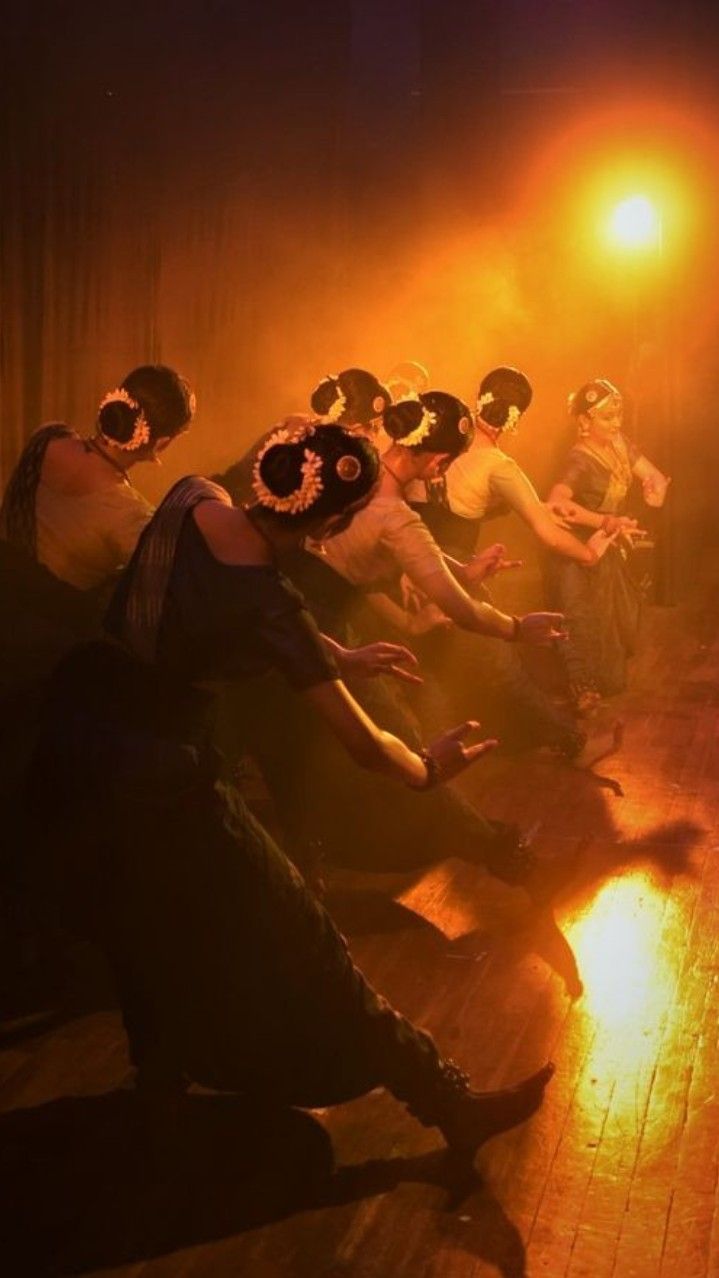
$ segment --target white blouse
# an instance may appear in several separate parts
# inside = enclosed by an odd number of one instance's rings
[[[86,494],[72,495],[55,490],[41,480],[36,494],[37,559],[58,577],[79,589],[86,590],[101,584],[126,564],[133,552],[142,531],[153,515],[153,508],[132,485],[123,481]]]
[[[530,507],[538,504],[539,498],[531,482],[516,461],[497,447],[473,444],[466,452],[454,460],[448,468],[444,478],[447,506],[453,513],[466,519],[479,520],[495,505],[504,504],[521,515]],[[426,491],[415,490],[414,486],[408,495],[412,501],[427,501]]]
[[[399,496],[377,495],[354,515],[348,527],[340,533],[327,539],[320,548],[309,544],[308,548],[321,555],[332,568],[352,583],[360,586],[381,589],[384,584],[406,573],[418,587],[430,575],[447,572],[442,552],[418,514]]]

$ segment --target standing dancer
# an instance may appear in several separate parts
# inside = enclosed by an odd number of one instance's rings
[[[607,379],[599,378],[584,384],[570,399],[570,413],[577,427],[577,441],[567,458],[563,471],[549,493],[548,503],[572,522],[578,537],[594,542],[599,532],[612,543],[596,568],[587,573],[567,559],[552,555],[549,572],[552,591],[567,616],[569,640],[562,650],[570,691],[578,713],[591,714],[603,697],[614,695],[626,686],[626,661],[635,648],[640,617],[641,590],[632,572],[633,543],[644,535],[634,519],[625,514],[626,501],[636,479],[641,484],[645,504],[661,508],[670,482],[622,432],[623,401],[620,392]]]

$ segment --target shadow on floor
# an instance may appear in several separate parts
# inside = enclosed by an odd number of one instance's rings
[[[257,1107],[232,1096],[192,1095],[186,1098],[180,1127],[149,1130],[139,1122],[133,1094],[119,1091],[94,1097],[64,1098],[39,1107],[12,1111],[0,1117],[0,1253],[14,1278],[50,1278],[152,1259],[186,1247],[222,1240],[283,1219],[302,1210],[337,1207],[388,1192],[405,1181],[434,1185],[444,1190],[438,1212],[440,1233],[447,1236],[447,1243],[493,1263],[505,1278],[522,1278],[525,1272],[524,1248],[518,1232],[473,1168],[454,1164],[445,1151],[367,1162],[335,1170],[329,1134],[313,1115],[291,1110],[258,1114]]]

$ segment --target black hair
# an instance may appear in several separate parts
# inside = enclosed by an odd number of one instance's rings
[[[417,443],[406,446],[414,452],[448,453],[453,459],[462,454],[470,445],[474,432],[470,410],[467,405],[453,395],[439,391],[429,391],[415,399],[404,400],[385,409],[383,421],[385,431],[396,443],[403,444],[404,438],[410,435],[421,425],[424,414],[428,411],[435,418],[427,432]]]
[[[363,436],[353,434],[338,425],[319,425],[304,433],[299,433],[296,439],[271,445],[257,463],[261,481],[275,498],[285,498],[298,491],[304,481],[302,468],[308,451],[321,459],[318,478],[322,486],[318,496],[307,509],[296,513],[275,510],[256,494],[262,511],[285,526],[295,528],[342,513],[348,508],[368,497],[379,477],[379,455],[373,444]]]
[[[529,406],[532,399],[532,388],[526,376],[515,367],[501,366],[490,371],[481,381],[477,396],[479,416],[486,424],[498,429],[503,429],[507,423],[510,408],[515,406],[522,414]],[[491,394],[493,398],[489,403],[479,405],[480,398],[486,394]]]
[[[152,443],[163,437],[173,437],[185,427],[192,417],[192,397],[188,382],[173,369],[163,364],[138,366],[125,377],[120,386],[139,407],[135,408],[119,399],[106,403],[98,412],[98,427],[103,437],[122,446],[132,439],[138,417],[142,413],[149,427],[149,439],[145,442]]]
[[[378,417],[386,406],[391,403],[391,395],[385,386],[380,383],[376,376],[366,370],[357,368],[348,368],[335,375],[329,374],[318,385],[312,393],[310,403],[313,410],[320,416],[326,416],[338,401],[338,390],[346,400],[340,415],[336,419],[337,424],[348,426],[358,424],[366,425],[374,418]],[[375,405],[377,399],[383,400],[378,409]]]

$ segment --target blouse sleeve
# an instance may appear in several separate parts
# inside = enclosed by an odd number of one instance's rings
[[[627,451],[630,466],[633,467],[643,454],[641,449],[636,443],[636,442],[626,436],[623,436]]]
[[[530,517],[532,509],[536,507],[540,499],[530,480],[513,458],[505,457],[492,472],[490,479],[490,489],[493,496],[525,519]]]
[[[442,552],[418,513],[399,500],[394,508],[385,518],[381,533],[381,539],[401,568],[416,584],[421,585],[425,578],[439,571],[448,572]]]
[[[326,649],[316,623],[300,594],[287,579],[278,574],[269,579],[261,595],[256,632],[260,643],[269,662],[282,673],[292,687],[300,691],[321,683],[338,679],[339,673],[336,663]]]
[[[566,485],[575,496],[582,488],[586,479],[587,469],[587,461],[579,449],[572,449],[567,458],[564,466],[556,482]]]

